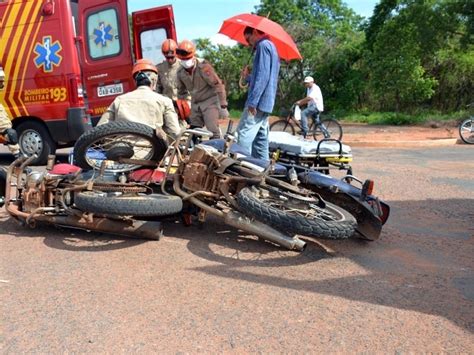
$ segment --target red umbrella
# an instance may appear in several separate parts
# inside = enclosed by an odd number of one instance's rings
[[[296,45],[291,37],[279,24],[264,17],[252,14],[244,13],[230,18],[224,21],[219,31],[221,33],[242,44],[247,45],[248,44],[244,37],[243,31],[248,26],[261,31],[267,34],[275,45],[281,59],[287,60],[296,59],[303,59]]]

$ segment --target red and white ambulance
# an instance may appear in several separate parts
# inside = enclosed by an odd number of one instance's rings
[[[147,58],[158,64],[162,59],[161,44],[165,38],[176,39],[173,10],[170,5],[135,12],[129,18],[126,0],[18,0],[0,1],[0,59],[6,75],[5,89],[0,92],[0,103],[4,105],[12,120],[13,125],[19,134],[19,143],[22,151],[28,154],[38,153],[37,163],[44,163],[48,155],[55,152],[56,148],[71,146],[80,135],[97,120],[117,95],[135,89],[130,70],[135,59]]]

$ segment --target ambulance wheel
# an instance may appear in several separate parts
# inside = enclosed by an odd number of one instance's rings
[[[31,165],[42,165],[46,164],[48,155],[55,153],[56,145],[52,139],[47,128],[42,124],[36,121],[31,120],[29,121],[25,121],[19,124],[16,128],[19,137],[19,141],[18,143],[23,154],[30,156],[35,154],[39,157],[33,161]]]

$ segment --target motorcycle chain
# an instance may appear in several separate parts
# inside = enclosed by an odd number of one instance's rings
[[[93,190],[99,190],[105,192],[113,192],[134,193],[140,193],[147,192],[148,188],[145,186],[135,185],[131,186],[122,184],[104,183],[94,183],[93,186]]]

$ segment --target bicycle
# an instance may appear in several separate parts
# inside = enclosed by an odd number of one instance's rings
[[[474,144],[474,116],[470,116],[470,117],[464,120],[459,126],[459,134],[461,139],[467,144]]]
[[[339,122],[333,118],[326,118],[320,119],[319,113],[315,116],[311,116],[312,122],[309,128],[307,135],[312,135],[316,141],[329,138],[341,140],[343,135],[343,131]],[[295,126],[301,131],[302,129],[300,121],[294,117],[294,113],[295,105],[293,105],[290,112],[286,118],[277,120],[270,125],[270,131],[278,131],[291,133],[293,135],[297,134]]]

